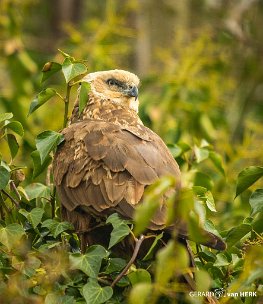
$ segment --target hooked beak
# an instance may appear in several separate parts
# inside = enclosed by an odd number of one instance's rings
[[[135,100],[137,100],[138,96],[138,88],[135,86],[134,86],[130,88],[125,90],[124,92],[127,96],[131,97],[135,97]]]

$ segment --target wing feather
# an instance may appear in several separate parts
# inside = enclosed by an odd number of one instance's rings
[[[96,213],[102,213],[108,210],[117,210],[126,217],[131,218],[133,213],[134,208],[142,199],[145,187],[151,184],[163,175],[170,174],[179,177],[180,173],[178,166],[166,146],[158,136],[149,129],[141,125],[138,132],[133,127],[117,125],[119,124],[104,121],[87,119],[81,122],[75,123],[63,130],[65,141],[58,149],[54,162],[54,180],[59,189],[63,204],[67,209],[72,210],[78,207],[85,206]],[[164,224],[164,207],[160,206],[160,208],[153,220],[151,226],[160,229]]]

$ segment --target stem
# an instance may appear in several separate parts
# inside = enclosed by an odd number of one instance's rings
[[[126,266],[122,271],[115,279],[112,283],[111,286],[112,287],[114,287],[119,281],[126,273],[135,260],[137,256],[142,243],[144,241],[145,237],[144,235],[141,235],[139,239],[136,239],[135,248],[132,256],[130,260]]]
[[[51,198],[51,206],[52,220],[55,216],[55,204],[56,192],[56,188],[54,184],[53,191]]]
[[[0,191],[5,194],[14,204],[18,209],[19,207],[19,202],[18,202],[7,192],[3,189]]]
[[[64,113],[64,117],[63,128],[65,128],[67,124],[68,120],[68,114],[69,102],[71,87],[72,86],[68,84],[67,86],[67,90],[65,99],[64,100],[65,104]]]

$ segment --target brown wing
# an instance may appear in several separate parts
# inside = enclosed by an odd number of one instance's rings
[[[59,147],[54,160],[54,179],[63,205],[70,211],[79,207],[99,216],[103,216],[116,211],[128,218],[132,218],[134,206],[141,201],[145,187],[151,184],[161,176],[169,174],[179,177],[180,173],[178,166],[164,143],[156,134],[146,127],[141,126],[141,132],[145,136],[140,136],[127,126],[123,127],[113,123],[96,120],[86,120],[71,125],[63,131],[65,138],[65,142]],[[151,229],[159,229],[164,227],[165,219],[165,206],[163,205],[157,213],[152,222]]]

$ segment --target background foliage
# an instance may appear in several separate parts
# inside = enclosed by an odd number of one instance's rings
[[[203,291],[215,288],[223,288],[229,292],[252,291],[262,292],[262,208],[263,204],[262,175],[262,146],[263,142],[262,123],[263,111],[262,94],[263,72],[262,68],[263,40],[262,34],[263,10],[262,1],[249,0],[235,1],[151,1],[147,0],[139,1],[70,1],[2,0],[0,4],[0,99],[0,127],[1,143],[0,188],[1,221],[0,236],[0,291],[2,303],[101,303],[107,301],[111,303],[155,303],[200,303],[204,299],[177,295],[187,287],[178,279],[189,270],[184,250],[174,240],[156,254],[156,258],[138,262],[113,290],[109,285],[127,263],[123,258],[110,255],[110,248],[90,247],[84,256],[79,253],[79,242],[69,223],[61,222],[59,207],[52,184],[52,173],[47,168],[51,161],[53,151],[60,139],[58,131],[62,128],[65,102],[64,98],[70,97],[70,109],[76,96],[76,85],[68,92],[69,81],[87,71],[121,68],[136,72],[141,77],[140,114],[145,124],[158,133],[169,146],[182,171],[184,188],[180,200],[186,204],[182,212],[187,216],[189,208],[194,210],[188,220],[195,225],[199,220],[208,230],[219,231],[228,244],[227,252],[220,253],[192,244],[198,269],[196,273],[197,289]],[[116,218],[110,222],[118,233],[122,230],[126,233],[110,241],[118,241],[131,230],[130,224],[121,222]],[[222,303],[256,303],[256,298],[220,298]],[[144,212],[149,215],[154,199],[150,190]],[[52,71],[58,70],[50,77],[50,66],[45,66],[42,81],[40,71],[46,62],[54,62]],[[68,74],[64,67],[80,64],[75,75]],[[165,180],[154,186],[161,191],[171,181]],[[60,47],[76,59],[58,52]],[[137,227],[145,225],[138,215]]]

